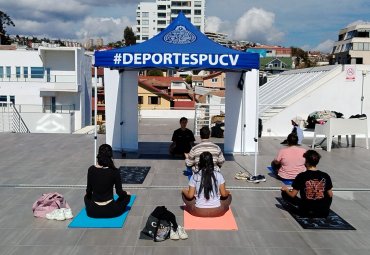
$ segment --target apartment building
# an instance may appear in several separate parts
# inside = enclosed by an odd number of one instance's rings
[[[358,24],[349,26],[339,31],[338,40],[334,44],[332,52],[333,56],[333,63],[338,64],[370,64],[370,23],[368,22]]]
[[[182,11],[195,27],[196,27],[202,32],[204,32],[205,22],[205,0],[157,0],[154,2],[140,2],[137,8],[137,13],[136,22],[137,20],[136,30],[137,42],[142,42],[147,40],[151,38],[160,32],[170,24],[177,16]]]
[[[91,78],[91,57],[85,55],[84,49],[77,47],[59,47],[53,48],[43,47],[39,47],[37,51],[33,50],[0,50],[0,103],[3,107],[1,110],[2,115],[0,131],[5,131],[18,132],[11,127],[14,123],[14,118],[17,117],[19,122],[24,124],[28,132],[43,133],[71,133],[86,126],[91,124],[91,89],[92,85]]]

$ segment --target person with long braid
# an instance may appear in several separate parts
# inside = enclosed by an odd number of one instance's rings
[[[191,176],[189,183],[189,187],[182,190],[182,197],[185,204],[185,209],[192,215],[200,217],[218,217],[224,215],[229,209],[232,200],[231,193],[226,188],[224,178],[220,172],[215,170],[212,154],[209,152],[204,152],[200,154],[198,166],[198,171]]]
[[[121,216],[125,211],[126,207],[130,200],[130,193],[123,191],[120,171],[115,166],[112,159],[113,155],[113,151],[111,146],[107,144],[104,144],[99,147],[97,158],[97,164],[90,166],[88,170],[86,194],[84,199],[87,215],[93,218],[109,218]],[[116,193],[119,197],[116,201],[113,197],[113,187],[115,187]]]

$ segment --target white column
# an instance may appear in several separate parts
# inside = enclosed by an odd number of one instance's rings
[[[225,130],[224,149],[225,153],[248,154],[257,152],[257,146],[255,146],[254,138],[258,136],[256,128],[258,95],[258,70],[253,70],[245,73],[244,78],[244,89],[240,90],[237,86],[241,75],[241,73],[227,73],[225,86],[226,90],[225,101]]]
[[[121,88],[119,80],[119,72],[116,70],[111,70],[105,67],[104,72],[105,101],[106,128],[106,143],[111,145],[114,150],[121,150],[120,125],[121,108],[119,107],[121,104]]]
[[[137,71],[125,71],[121,73],[115,70],[104,69],[105,91],[106,131],[106,143],[110,144],[114,150],[123,150],[127,152],[138,151],[138,94],[138,76]]]
[[[121,127],[122,135],[121,137],[122,141],[122,150],[129,152],[134,152],[138,151],[138,71],[124,71],[121,75],[121,112],[122,114],[120,123],[122,123]]]

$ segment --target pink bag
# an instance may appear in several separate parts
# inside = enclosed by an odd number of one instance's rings
[[[35,217],[40,217],[45,218],[47,213],[49,213],[55,210],[55,209],[66,208],[70,208],[70,207],[62,195],[56,192],[51,192],[53,193],[48,193],[44,194],[39,198],[35,201],[32,207],[33,213]]]

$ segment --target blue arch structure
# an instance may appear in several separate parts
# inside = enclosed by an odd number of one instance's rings
[[[226,122],[224,150],[228,153],[240,153],[244,154],[255,153],[255,171],[256,171],[258,144],[256,137],[258,132],[257,116],[258,108],[258,82],[259,54],[239,51],[225,47],[211,40],[191,24],[184,14],[180,13],[176,19],[165,29],[149,40],[139,44],[105,51],[96,51],[94,65],[105,68],[106,94],[106,142],[111,144],[113,148],[118,150],[133,151],[138,150],[137,117],[137,88],[133,89],[131,85],[137,83],[137,70],[150,69],[201,70],[219,70],[227,72],[226,83],[235,86],[226,86]],[[243,86],[244,82],[248,86]]]
[[[95,67],[105,67],[128,70],[158,68],[167,69],[190,70],[213,70],[236,71],[244,71],[252,69],[259,69],[259,53],[250,53],[239,51],[225,47],[211,40],[192,25],[182,12],[178,16],[169,26],[154,37],[142,43],[126,47],[111,50],[95,52]]]

